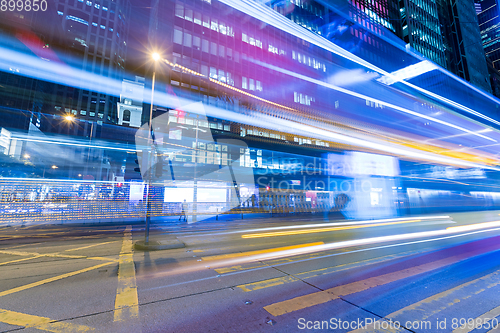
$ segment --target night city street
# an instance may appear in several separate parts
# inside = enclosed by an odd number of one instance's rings
[[[500,286],[498,220],[489,226],[482,224],[499,218],[499,210],[480,213],[460,213],[447,216],[429,215],[389,221],[341,222],[325,222],[316,216],[287,218],[242,219],[203,222],[194,228],[183,223],[155,227],[151,235],[156,239],[176,238],[185,244],[185,248],[148,252],[132,250],[131,242],[144,236],[141,226],[75,226],[7,227],[1,230],[2,304],[0,330],[10,332],[22,326],[57,332],[101,330],[107,332],[139,330],[144,332],[271,331],[286,332],[310,328],[325,320],[330,329],[338,327],[338,332],[350,332],[372,321],[382,325],[401,325],[400,331],[449,332],[470,320],[484,328],[497,326],[495,317],[499,314],[498,295]],[[278,230],[294,231],[288,235],[274,236]],[[428,325],[426,329],[412,329],[409,325]],[[314,246],[325,246],[325,250],[310,252]],[[311,226],[310,221],[322,222],[323,227]],[[467,326],[461,333],[474,330]]]
[[[0,0],[0,332],[146,332],[451,332],[500,333],[500,0]]]

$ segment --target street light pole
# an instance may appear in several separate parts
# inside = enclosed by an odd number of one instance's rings
[[[199,124],[199,120],[200,119],[196,118],[196,127],[195,148],[195,160],[194,167],[193,188],[193,208],[192,223],[197,222],[197,166],[198,156],[199,154],[198,143],[199,127],[198,129]]]
[[[152,156],[153,152],[152,131],[152,124],[153,108],[154,98],[155,82],[156,68],[156,64],[160,57],[158,53],[153,53],[152,57],[154,61],[154,69],[153,71],[152,82],[151,99],[149,121],[148,140],[148,144],[150,148],[148,155],[148,170],[147,168],[148,176],[148,184],[147,189],[146,202],[145,241],[145,245],[149,245],[149,232],[151,217],[151,193],[152,171]]]

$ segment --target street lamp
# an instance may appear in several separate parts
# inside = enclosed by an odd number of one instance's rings
[[[145,245],[149,245],[149,231],[151,216],[151,193],[152,171],[152,157],[153,153],[152,130],[152,121],[153,113],[154,95],[155,85],[156,67],[157,63],[161,58],[160,53],[155,52],[151,55],[154,62],[154,67],[152,79],[151,99],[150,108],[149,122],[148,139],[148,143],[150,150],[148,157],[148,183],[146,201],[146,215],[145,238]]]

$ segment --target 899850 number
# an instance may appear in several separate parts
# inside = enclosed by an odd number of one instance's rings
[[[15,11],[19,12],[26,11],[28,12],[33,11],[46,11],[48,6],[47,1],[45,0],[0,0],[0,11],[11,11],[11,12]]]

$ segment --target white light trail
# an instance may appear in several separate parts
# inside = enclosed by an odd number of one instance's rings
[[[294,23],[285,17],[266,6],[250,0],[218,0],[221,2],[267,24],[313,44],[340,56],[362,66],[377,72],[382,75],[392,78],[395,82],[400,82],[422,93],[439,100],[445,103],[493,123],[500,125],[500,122],[463,105],[405,81],[401,81],[390,73],[368,62],[345,50],[324,38]],[[499,100],[491,96],[472,86],[463,80],[459,80],[455,77],[445,72],[447,75],[452,77],[473,90],[493,101],[494,103],[499,104]]]

